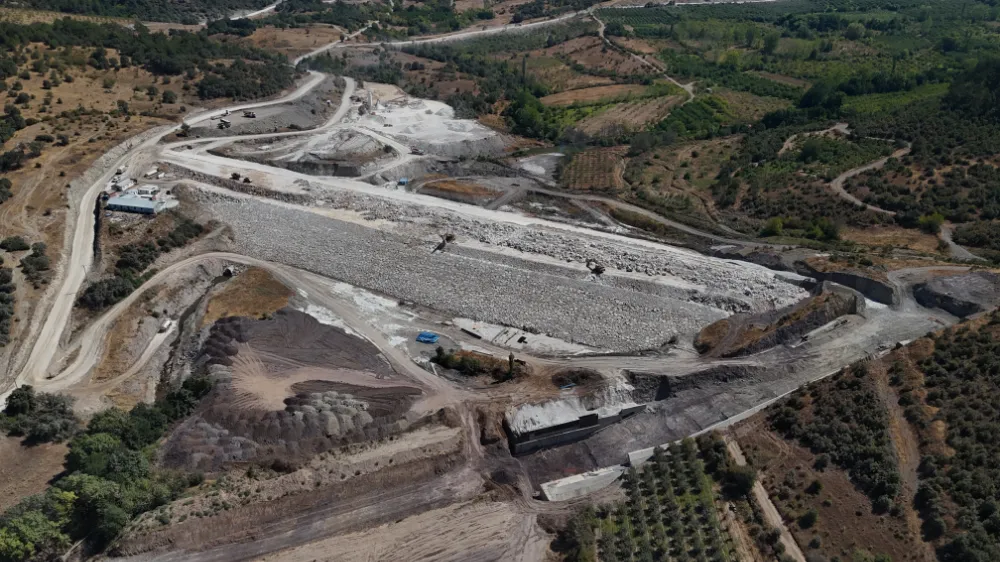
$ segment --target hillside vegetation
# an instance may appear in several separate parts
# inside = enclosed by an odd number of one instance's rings
[[[929,543],[939,560],[947,562],[1000,560],[1000,487],[1000,467],[991,460],[1000,455],[1000,446],[995,439],[1000,408],[1000,361],[1000,315],[994,314],[920,339],[872,363],[859,363],[828,379],[797,392],[766,414],[771,429],[816,454],[816,468],[841,468],[859,490],[869,497],[873,513],[884,517],[901,518],[909,508],[917,511],[921,520],[920,539]],[[919,462],[914,471],[915,485],[906,485],[899,453],[901,430],[892,428],[898,423],[905,423],[918,440]],[[877,381],[880,368],[886,375],[890,391],[881,390]],[[899,420],[893,421],[894,411],[901,412]]]

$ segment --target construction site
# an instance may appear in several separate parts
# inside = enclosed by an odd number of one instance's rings
[[[340,559],[392,559],[390,552],[429,553],[436,559],[541,560],[552,538],[539,521],[569,514],[583,501],[618,498],[623,467],[650,458],[652,448],[739,422],[796,388],[996,304],[995,278],[968,273],[969,267],[907,267],[877,279],[833,275],[798,265],[811,255],[705,234],[700,249],[666,244],[617,222],[593,199],[543,198],[559,155],[508,159],[513,137],[459,117],[445,103],[408,97],[396,88],[311,72],[281,99],[200,113],[178,127],[161,127],[112,151],[95,168],[92,184],[76,186],[75,246],[54,289],[72,296],[86,283],[80,272],[93,264],[92,201],[106,191],[153,201],[152,191],[116,191],[110,177],[142,178],[171,191],[170,208],[210,227],[182,249],[160,253],[143,285],[117,303],[67,329],[73,301],[55,297],[14,377],[3,388],[5,398],[18,385],[72,394],[88,411],[135,405],[196,374],[210,377],[215,387],[191,415],[171,430],[156,454],[161,467],[204,473],[213,483],[135,519],[108,553],[112,560],[305,560],[336,550]],[[110,364],[129,367],[108,375]],[[377,527],[382,541],[367,541]]]

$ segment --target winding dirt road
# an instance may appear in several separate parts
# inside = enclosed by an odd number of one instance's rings
[[[876,206],[865,203],[849,193],[844,188],[844,183],[849,179],[863,173],[871,170],[880,169],[885,166],[889,159],[898,159],[910,153],[911,148],[908,143],[907,146],[898,149],[890,155],[867,164],[849,170],[841,174],[829,183],[829,187],[835,194],[857,206],[863,207],[871,211],[891,216],[895,216],[896,213]]]

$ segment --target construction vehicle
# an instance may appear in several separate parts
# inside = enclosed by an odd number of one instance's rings
[[[116,175],[119,175],[124,174],[125,170],[126,172],[126,167],[124,166],[119,166],[116,171]]]
[[[593,259],[588,259],[586,262],[586,267],[596,276],[600,276],[605,272],[606,268],[600,263]]]
[[[251,111],[244,111],[242,115],[246,118],[255,118],[257,117],[255,112]]]
[[[424,155],[424,151],[418,148],[414,147],[410,148],[410,153],[413,155]]]
[[[227,121],[223,121],[218,124],[217,128],[220,129],[227,129],[231,127],[231,123]]]

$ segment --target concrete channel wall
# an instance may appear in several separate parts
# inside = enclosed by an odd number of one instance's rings
[[[643,405],[629,405],[624,407],[616,413],[602,417],[597,413],[589,413],[569,422],[540,429],[525,433],[519,433],[512,430],[505,420],[504,427],[508,435],[512,453],[516,455],[525,454],[546,448],[581,440],[606,427],[645,410],[647,406]]]

